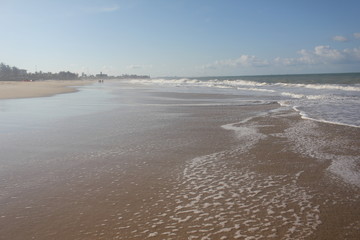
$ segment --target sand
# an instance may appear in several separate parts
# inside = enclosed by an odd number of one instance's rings
[[[360,187],[350,173],[352,169],[359,170],[359,165],[346,164],[351,160],[357,160],[360,154],[359,129],[322,123],[301,119],[297,112],[287,109],[280,110],[277,103],[251,106],[211,104],[211,97],[229,99],[229,96],[213,95],[154,93],[147,90],[128,89],[120,91],[116,109],[86,116],[78,116],[46,126],[26,132],[7,134],[6,139],[0,138],[2,157],[0,208],[0,235],[4,239],[221,239],[358,239],[360,235]],[[338,172],[331,170],[336,163],[342,171]],[[15,145],[24,146],[20,152]]]
[[[74,86],[79,86],[92,83],[94,81],[84,80],[68,80],[64,81],[60,80],[49,80],[45,81],[24,82],[12,81],[0,81],[0,99],[28,98],[37,97],[41,97],[50,96],[63,93],[69,93],[78,91]]]

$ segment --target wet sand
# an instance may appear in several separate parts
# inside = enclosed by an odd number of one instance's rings
[[[0,214],[0,239],[358,239],[360,235],[360,188],[355,175],[347,174],[359,170],[360,143],[359,139],[360,129],[326,124],[301,119],[297,113],[289,109],[279,111],[276,103],[250,106],[237,104],[221,105],[212,104],[211,98],[231,99],[231,96],[157,93],[140,90],[122,90],[120,102],[128,104],[114,110],[92,115],[80,116],[53,124],[51,129],[34,130],[37,135],[10,134],[2,146],[3,157],[1,177]],[[21,152],[14,153],[15,147],[11,148],[14,142],[25,145]],[[22,164],[9,163],[16,160]],[[333,170],[336,166],[343,171]]]
[[[24,82],[14,81],[0,81],[0,99],[28,98],[36,97],[40,97],[51,96],[56,94],[76,92],[78,90],[73,86],[79,86],[91,83],[95,81],[83,80],[68,80],[64,81],[60,80],[49,80],[45,81]]]

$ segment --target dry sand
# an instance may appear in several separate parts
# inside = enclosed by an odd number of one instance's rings
[[[41,97],[50,96],[63,93],[68,93],[78,91],[73,87],[92,83],[94,81],[86,80],[47,80],[45,81],[22,82],[16,81],[0,81],[0,99],[28,98],[37,97]]]

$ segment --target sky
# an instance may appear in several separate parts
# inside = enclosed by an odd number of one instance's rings
[[[78,73],[95,74],[102,72],[111,75],[134,74],[145,74],[153,77],[170,76],[220,76],[352,72],[360,72],[360,0],[354,0],[219,0],[0,0],[0,62],[33,72],[37,71],[50,72],[69,71]]]

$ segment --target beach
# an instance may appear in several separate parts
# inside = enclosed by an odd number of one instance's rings
[[[77,91],[75,86],[79,86],[92,83],[94,81],[86,80],[44,80],[42,81],[29,81],[25,82],[19,81],[0,81],[0,99],[28,98],[34,97],[38,97],[51,96],[57,94],[64,93],[68,93]]]
[[[360,128],[305,119],[299,112],[274,100],[266,101],[254,97],[250,100],[242,95],[220,91],[202,91],[179,87],[161,88],[145,85],[109,81],[102,84],[96,83],[76,88],[78,92],[34,99],[0,100],[0,150],[2,154],[0,162],[0,239],[200,239],[358,239],[360,235],[360,140]],[[25,105],[33,117],[27,121],[16,111]],[[70,98],[73,105],[67,104]]]

